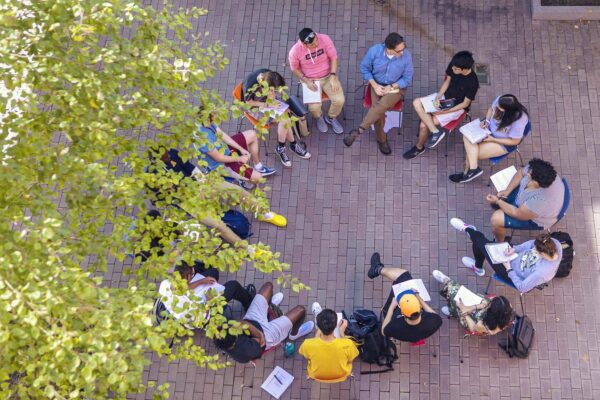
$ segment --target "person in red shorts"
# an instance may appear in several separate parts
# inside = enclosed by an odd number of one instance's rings
[[[198,125],[198,130],[196,136],[199,141],[197,149],[200,154],[200,159],[206,162],[208,172],[212,171],[221,166],[234,172],[241,180],[253,183],[257,183],[264,177],[271,175],[275,173],[275,169],[267,167],[260,162],[259,153],[259,143],[255,130],[247,130],[230,136],[219,128],[210,118],[210,125]],[[249,164],[251,160],[253,163],[253,167]]]

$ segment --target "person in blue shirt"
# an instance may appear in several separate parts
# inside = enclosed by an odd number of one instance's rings
[[[387,137],[384,131],[385,119],[385,113],[393,107],[399,100],[403,99],[408,87],[412,83],[413,71],[413,65],[411,53],[406,49],[406,45],[402,36],[395,32],[389,34],[383,43],[376,44],[370,48],[361,63],[360,70],[364,80],[369,82],[371,93],[372,105],[358,128],[351,131],[350,135],[344,139],[344,144],[350,147],[359,135],[365,131],[374,123],[379,150],[386,155],[391,154],[391,149],[387,141]]]

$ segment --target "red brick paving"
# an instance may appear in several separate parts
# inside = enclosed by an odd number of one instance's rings
[[[414,59],[415,75],[408,99],[436,91],[452,52],[464,49],[472,50],[477,61],[491,64],[491,86],[482,86],[471,111],[481,117],[496,94],[513,93],[529,108],[534,131],[521,148],[525,159],[541,157],[552,162],[568,180],[573,194],[572,207],[558,228],[568,231],[575,239],[577,253],[574,273],[568,278],[555,280],[548,288],[526,295],[526,312],[533,319],[537,332],[535,347],[528,360],[510,359],[497,347],[495,338],[468,339],[464,364],[459,364],[458,354],[461,332],[456,321],[446,320],[434,341],[418,349],[401,344],[394,372],[378,375],[359,375],[371,366],[355,362],[360,399],[455,399],[462,395],[474,398],[600,399],[600,352],[598,342],[600,319],[596,308],[600,301],[599,284],[600,183],[598,155],[600,150],[598,90],[600,86],[600,22],[531,22],[529,1],[470,2],[463,0],[390,1],[387,6],[375,1],[213,1],[181,2],[182,6],[200,5],[210,10],[197,27],[198,32],[209,31],[211,39],[224,42],[231,64],[210,84],[228,99],[235,84],[258,66],[278,69],[295,86],[285,59],[298,31],[305,25],[330,35],[337,46],[341,63],[340,77],[347,95],[345,130],[356,126],[362,117],[361,92],[353,93],[362,82],[357,66],[368,47],[391,31],[403,33]],[[361,138],[350,150],[344,147],[339,136],[314,133],[308,141],[311,161],[294,160],[293,168],[283,170],[272,154],[267,160],[281,171],[270,180],[272,208],[288,216],[289,226],[284,230],[265,224],[254,224],[255,238],[273,246],[292,267],[292,271],[313,289],[296,295],[287,291],[282,308],[319,301],[323,306],[350,311],[361,307],[380,309],[391,284],[385,281],[365,279],[366,265],[373,250],[381,251],[385,264],[406,268],[425,281],[433,295],[431,305],[438,310],[442,305],[429,271],[438,268],[478,291],[483,291],[487,282],[459,266],[461,255],[470,254],[468,241],[448,226],[449,217],[460,216],[490,235],[490,210],[485,201],[488,162],[483,162],[485,177],[463,186],[448,182],[447,175],[460,169],[463,161],[461,141],[451,136],[449,157],[444,157],[444,144],[412,161],[402,160],[401,153],[415,141],[417,118],[411,107],[406,107],[401,135],[389,135],[393,154],[387,158],[379,154],[373,135]],[[169,364],[154,357],[146,378],[171,383],[171,398],[192,399],[269,398],[259,385],[275,364],[295,374],[295,382],[282,398],[302,399],[313,398],[345,399],[351,396],[348,383],[327,386],[305,382],[305,363],[299,355],[287,360],[280,349],[259,362],[252,380],[252,366],[237,365],[217,373],[183,362]],[[269,278],[249,267],[235,276],[239,281],[260,284]],[[493,291],[519,302],[515,292],[495,285]],[[120,266],[115,266],[111,283],[121,284]],[[531,238],[531,232],[518,232],[516,242]],[[439,357],[432,357],[430,346],[435,346]],[[197,340],[215,350],[205,339]],[[276,145],[272,135],[268,146]]]

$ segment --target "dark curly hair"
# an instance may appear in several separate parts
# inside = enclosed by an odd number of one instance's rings
[[[538,183],[541,188],[547,188],[553,183],[557,176],[557,173],[553,166],[548,162],[537,158],[534,158],[528,163],[531,174],[531,179]]]
[[[493,298],[488,306],[483,318],[484,325],[490,330],[494,330],[498,328],[503,329],[507,327],[513,320],[514,312],[510,303],[506,297],[502,296],[498,296]]]

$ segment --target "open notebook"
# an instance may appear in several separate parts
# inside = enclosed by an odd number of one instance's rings
[[[471,143],[475,144],[480,142],[492,133],[487,129],[481,128],[481,123],[480,119],[476,119],[467,124],[463,125],[460,129],[460,131]]]
[[[424,285],[422,279],[413,279],[408,281],[402,282],[392,286],[393,291],[395,296],[402,292],[406,290],[412,289],[417,291],[422,299],[427,302],[431,300],[431,298],[427,290]]]
[[[509,256],[505,254],[506,249],[508,249],[510,245],[506,241],[501,243],[489,243],[485,245],[486,250],[491,260],[495,264],[499,264],[516,259],[519,255],[516,253],[514,253]]]
[[[510,182],[514,176],[517,172],[516,167],[511,165],[507,168],[500,171],[490,176],[490,178],[495,187],[497,191],[501,191],[506,190]]]
[[[261,386],[261,388],[278,400],[282,395],[292,383],[295,377],[277,365],[274,370],[269,375],[265,380]]]
[[[420,100],[424,108],[427,113],[432,113],[440,110],[433,104],[438,93],[434,93],[430,95],[425,97],[421,97]]]

